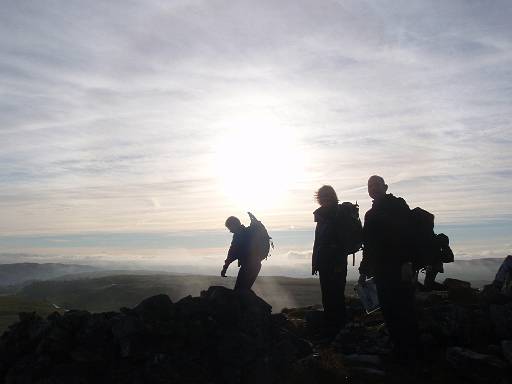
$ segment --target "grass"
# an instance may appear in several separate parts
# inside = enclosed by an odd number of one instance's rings
[[[4,295],[0,297],[0,333],[2,333],[13,323],[18,320],[18,314],[21,312],[35,312],[44,317],[45,317],[57,310],[49,303],[38,301],[13,295]]]

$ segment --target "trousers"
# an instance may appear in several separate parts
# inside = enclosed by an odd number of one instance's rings
[[[330,265],[324,266],[320,266],[319,270],[319,274],[324,312],[324,318],[326,325],[339,328],[344,326],[346,320],[345,297],[344,295],[346,283],[347,263],[345,262],[335,268]]]
[[[385,322],[394,346],[395,352],[400,356],[405,357],[415,355],[418,344],[418,331],[416,315],[414,305],[414,286],[409,283],[405,283],[401,281],[400,277],[381,276],[377,275],[375,279],[379,301]]]
[[[253,262],[251,263],[245,263],[240,267],[234,289],[237,290],[247,289],[251,289],[261,269],[261,262]]]

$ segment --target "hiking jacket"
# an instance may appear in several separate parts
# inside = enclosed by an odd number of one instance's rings
[[[248,228],[242,225],[242,229],[238,232],[233,234],[232,242],[228,251],[227,257],[225,261],[225,265],[229,265],[231,263],[235,260],[238,260],[238,265],[243,265],[251,261],[250,252],[250,233]]]
[[[342,217],[338,214],[341,206],[337,204],[332,206],[326,206],[320,207],[313,212],[316,224],[314,246],[313,244],[312,264],[313,268],[317,270],[321,268],[326,268],[339,266],[347,263],[346,254],[341,233]]]
[[[391,194],[387,194],[378,201],[374,201],[372,207],[365,215],[363,231],[363,257],[359,269],[359,273],[369,276],[393,277],[399,278],[401,266],[406,262],[412,261],[411,242],[411,237],[409,225],[410,209],[404,199],[396,197]]]

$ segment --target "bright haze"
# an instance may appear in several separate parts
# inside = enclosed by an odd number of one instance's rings
[[[359,201],[362,217],[371,204],[365,187],[369,175],[382,174],[394,194],[404,197],[411,207],[420,206],[436,214],[436,231],[449,234],[457,258],[502,257],[510,252],[512,223],[512,128],[512,1],[262,1],[4,1],[0,11],[0,262],[38,261],[65,262],[206,273],[218,272],[231,238],[223,224],[228,215],[237,215],[247,224],[246,211],[251,211],[266,224],[277,246],[262,270],[266,274],[308,275],[313,236],[314,191],[324,184],[333,185],[342,201]]]

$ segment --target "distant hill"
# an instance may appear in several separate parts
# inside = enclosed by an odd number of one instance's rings
[[[221,285],[232,288],[234,284],[234,277],[222,278],[218,276],[174,274],[149,271],[110,271],[82,265],[24,263],[0,265],[1,286],[18,284],[17,290],[10,289],[10,293],[17,292],[18,296],[25,299],[54,304],[64,308],[86,309],[94,312],[116,310],[124,306],[129,307],[135,305],[146,297],[162,293],[169,295],[173,301],[188,295],[196,296],[207,287],[214,285]],[[296,278],[277,276],[261,276],[257,279],[254,289],[257,294],[267,300],[277,312],[286,307],[297,307],[320,304],[321,300],[320,286],[317,278]],[[478,288],[491,281],[504,259],[487,259],[459,260],[453,263],[445,265],[445,273],[438,275],[437,281],[441,282],[448,277],[470,281],[474,287]],[[348,283],[346,294],[353,294],[354,283]],[[353,276],[348,279],[354,281]]]
[[[41,264],[37,263],[15,263],[13,264],[0,264],[0,286],[7,286],[18,285],[37,280],[47,280],[57,278],[65,275],[89,272],[96,272],[101,270],[92,266],[71,264],[49,263],[45,263]]]
[[[444,265],[445,273],[439,275],[437,280],[442,282],[443,279],[447,277],[457,278],[471,282],[473,286],[478,288],[491,282],[494,278],[496,273],[503,262],[504,258],[484,258],[480,259],[457,260],[453,263],[447,264]]]

